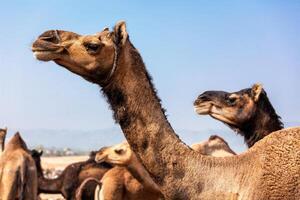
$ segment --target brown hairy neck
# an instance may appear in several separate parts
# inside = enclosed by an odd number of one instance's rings
[[[152,84],[151,79],[146,70],[140,54],[138,52],[128,40],[125,45],[119,51],[117,67],[115,72],[111,78],[110,83],[102,88],[114,113],[115,120],[119,123],[132,149],[141,160],[143,164],[148,171],[157,182],[162,183],[164,178],[169,173],[173,173],[168,164],[182,156],[183,152],[188,152],[188,147],[182,143],[168,122],[161,106],[160,101]],[[172,147],[177,146],[176,150]]]
[[[38,178],[38,189],[39,193],[47,193],[54,194],[61,193],[62,185],[63,187],[64,174],[62,174],[58,177],[54,179],[45,178],[42,173],[41,176],[39,173]]]
[[[276,113],[267,96],[265,92],[263,95],[262,93],[259,101],[257,105],[257,109],[255,114],[250,121],[238,128],[238,132],[242,135],[243,135],[248,146],[249,147],[253,146],[255,143],[271,133],[275,131],[280,130],[283,128],[283,124],[280,119],[282,119]]]
[[[149,174],[141,163],[137,158],[134,154],[131,161],[127,167],[128,171],[132,174],[134,178],[138,180],[144,187],[151,191],[156,193],[160,193],[160,189],[159,188],[153,181]]]

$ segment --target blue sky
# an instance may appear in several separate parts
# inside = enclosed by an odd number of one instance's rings
[[[43,63],[35,60],[30,50],[30,45],[39,34],[48,29],[59,29],[68,30],[83,34],[91,34],[102,30],[104,26],[112,27],[120,19],[126,20],[130,39],[139,50],[153,78],[170,120],[174,128],[201,131],[209,129],[228,129],[225,125],[206,116],[199,116],[194,113],[192,104],[197,95],[206,90],[221,90],[234,91],[251,86],[255,82],[262,82],[274,106],[285,122],[299,122],[300,112],[299,76],[300,72],[300,1],[189,1],[100,1],[63,1],[59,0],[43,1],[18,1],[2,1],[0,11],[0,75],[0,125],[15,129],[49,129],[90,130],[117,127],[113,122],[111,113],[97,86],[93,85],[57,66],[53,62]]]

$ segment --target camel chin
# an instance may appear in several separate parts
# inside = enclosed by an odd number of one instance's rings
[[[48,61],[54,60],[55,58],[55,56],[54,56],[52,51],[36,51],[32,54],[34,54],[34,57],[38,60],[47,62]]]

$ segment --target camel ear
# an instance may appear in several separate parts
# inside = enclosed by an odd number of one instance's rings
[[[128,38],[128,34],[126,29],[126,25],[125,21],[121,21],[117,23],[114,28],[115,38],[116,45],[117,44],[124,45],[126,41]]]
[[[110,28],[106,27],[102,30],[102,32],[105,31],[109,31],[109,29]]]
[[[255,102],[256,102],[258,101],[261,94],[263,90],[263,88],[261,84],[260,84],[257,83],[253,85],[251,89],[252,97]]]
[[[41,156],[42,156],[43,152],[43,150],[38,150],[38,155]]]

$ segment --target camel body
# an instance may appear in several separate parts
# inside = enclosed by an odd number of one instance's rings
[[[30,200],[37,200],[37,173],[34,161],[31,156],[27,148],[25,143],[22,139],[18,132],[13,137],[6,146],[0,159],[0,200],[13,200],[17,199]]]

